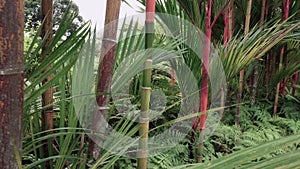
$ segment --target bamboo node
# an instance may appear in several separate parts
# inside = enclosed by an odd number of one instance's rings
[[[139,150],[138,153],[138,158],[147,158],[148,156],[148,150]]]
[[[13,68],[1,69],[0,71],[0,75],[10,75],[19,74],[23,74],[24,73],[23,68],[17,67],[18,68]]]
[[[106,41],[110,42],[117,43],[116,40],[109,38],[103,38],[102,41]]]
[[[199,158],[203,158],[203,156],[201,155],[196,155],[198,159]]]
[[[145,123],[149,122],[150,118],[139,117],[139,122],[141,123]]]
[[[109,107],[105,106],[101,106],[103,107],[98,107],[98,110],[109,110]]]
[[[52,110],[45,110],[44,113],[54,113],[54,111]]]
[[[151,87],[142,87],[142,90],[147,90],[145,91],[149,90],[153,90],[152,89]]]

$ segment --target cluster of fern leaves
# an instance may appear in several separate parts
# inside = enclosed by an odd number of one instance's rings
[[[241,108],[241,117],[240,126],[234,126],[234,109],[224,112],[222,120],[210,138],[205,141],[205,150],[204,148],[205,155],[204,159],[206,162],[225,156],[229,155],[235,152],[260,145],[267,142],[285,137],[290,135],[299,134],[300,128],[299,110],[300,106],[297,102],[297,97],[292,97],[289,95],[281,99],[280,113],[275,117],[272,116],[272,103],[265,100],[259,100],[255,107],[244,104]],[[178,143],[171,149],[162,153],[157,154],[149,158],[149,167],[156,169],[161,168],[170,168],[186,164],[190,164],[195,161],[191,156],[191,148],[192,142],[190,136],[186,136],[178,145]],[[293,150],[299,149],[300,145],[294,143],[292,146],[288,146],[265,155],[266,156],[258,158],[254,161],[260,161],[260,160],[284,154]],[[115,164],[115,168],[125,167],[126,168],[135,168],[136,159],[124,158],[120,160]],[[178,132],[174,134],[175,138],[177,133],[179,138],[180,137]],[[175,144],[170,141],[169,145]]]

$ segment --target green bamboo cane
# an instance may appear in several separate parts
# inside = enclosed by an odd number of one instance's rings
[[[148,143],[149,121],[149,107],[151,91],[151,81],[152,63],[152,59],[150,58],[145,61],[144,65],[143,78],[143,82],[141,102],[141,110],[139,122],[139,134],[140,138],[139,142],[138,159],[137,168],[140,169],[146,169],[147,167],[148,153]],[[145,39],[145,49],[151,48],[154,40],[154,20],[155,6],[156,0],[147,0],[146,5],[146,17],[145,28],[146,32]]]
[[[140,138],[139,142],[138,161],[138,168],[141,169],[145,169],[147,168],[148,148],[148,141],[149,121],[149,107],[151,91],[151,77],[152,65],[152,61],[153,60],[149,59],[145,62],[144,67],[143,76],[144,74],[143,81],[142,94],[141,101],[141,110],[139,122],[140,127],[139,130],[139,134]]]

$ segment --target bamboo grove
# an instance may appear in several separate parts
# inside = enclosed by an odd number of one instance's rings
[[[105,23],[100,31],[88,21],[73,28],[79,13],[73,10],[75,5],[72,1],[65,1],[69,5],[57,5],[63,0],[42,0],[34,6],[40,18],[36,27],[31,27],[33,19],[24,21],[24,15],[30,19],[28,0],[0,0],[0,146],[0,168],[40,168],[45,169],[76,168],[136,168],[140,169],[153,168],[294,168],[300,167],[300,93],[299,86],[300,54],[300,1],[292,0],[136,0],[134,5],[125,0],[108,0],[98,9],[105,11]],[[121,16],[122,4],[132,6],[141,5],[138,17]],[[59,23],[55,23],[55,7],[60,7],[62,12]]]

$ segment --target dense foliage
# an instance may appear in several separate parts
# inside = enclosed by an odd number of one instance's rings
[[[179,126],[189,130],[188,134],[181,133],[179,129],[169,131],[170,126],[185,120],[192,121],[200,115],[198,102],[187,110],[183,117],[179,117],[179,111],[185,107],[186,95],[181,91],[192,90],[193,86],[185,81],[180,81],[179,77],[190,78],[188,74],[180,74],[178,57],[185,64],[195,78],[197,87],[203,82],[202,63],[193,49],[184,42],[194,40],[163,36],[156,32],[163,31],[163,25],[177,35],[193,35],[197,37],[199,30],[205,32],[205,12],[207,1],[189,0],[157,0],[156,7],[158,21],[155,26],[153,48],[160,48],[159,52],[155,51],[137,53],[144,49],[145,43],[144,25],[131,18],[119,23],[117,44],[112,77],[112,92],[109,104],[108,124],[118,133],[113,139],[108,138],[103,144],[112,149],[103,149],[101,157],[96,159],[88,155],[89,137],[92,133],[87,122],[91,122],[91,111],[95,109],[95,91],[97,87],[98,65],[101,60],[100,41],[95,30],[91,29],[89,22],[83,23],[82,17],[78,16],[78,6],[67,0],[57,0],[54,4],[54,35],[46,52],[41,49],[47,39],[41,37],[40,1],[25,0],[25,21],[28,29],[25,29],[25,67],[24,74],[25,88],[24,92],[23,147],[22,156],[17,159],[26,168],[88,168],[136,168],[138,159],[134,157],[139,138],[139,124],[136,115],[142,106],[141,101],[143,78],[142,68],[147,58],[141,56],[148,54],[158,66],[153,68],[151,74],[151,104],[149,137],[157,138],[162,133],[175,139],[164,138],[156,148],[163,150],[148,158],[148,168],[158,169],[171,168],[269,168],[281,167],[292,168],[299,167],[300,137],[300,98],[299,81],[294,81],[296,73],[300,70],[300,21],[300,0],[267,0],[266,16],[262,25],[256,25],[260,20],[261,0],[253,0],[249,33],[243,33],[247,4],[247,0],[225,1],[227,0],[214,1],[212,8],[212,21],[216,20],[212,29],[212,43],[223,67],[226,78],[226,86],[227,100],[215,109],[207,112],[221,112],[221,120],[212,134],[204,140],[203,163],[196,164],[201,133],[192,126]],[[49,105],[42,105],[42,93],[52,86],[54,87],[54,101],[51,105],[54,109],[54,129],[45,131],[41,121],[44,111]],[[224,44],[225,16],[232,4],[234,11],[234,27],[232,31],[233,37]],[[236,124],[236,112],[239,81],[239,71],[245,70],[243,93],[239,107],[239,125]],[[166,13],[188,21],[196,31],[192,34],[187,26],[177,22],[172,28],[169,23],[173,21],[160,13]],[[290,1],[290,18],[283,21],[284,5]],[[126,97],[114,98],[112,93],[120,90],[126,88]],[[253,81],[256,67],[259,71],[258,82],[256,88]],[[52,73],[54,78],[44,84],[43,80]],[[276,94],[278,97],[277,110],[274,114],[274,105]],[[126,107],[126,112],[118,107],[122,102]],[[285,91],[277,95],[276,88]],[[144,6],[147,0],[138,0]],[[200,86],[196,93],[200,96],[201,92]],[[110,38],[101,40],[114,41]],[[117,155],[112,150],[119,150]],[[252,90],[256,90],[254,97]],[[213,98],[210,92],[209,99]],[[43,148],[46,143],[48,148]]]
[[[26,29],[30,30],[34,29],[35,30],[40,26],[42,22],[41,15],[41,0],[25,0],[25,6],[24,10],[25,14],[25,19]],[[79,13],[79,8],[74,2],[67,0],[55,0],[53,3],[53,11],[54,15],[53,22],[53,28],[56,30],[60,24],[62,20],[62,16],[66,13],[68,6],[70,6],[70,10],[67,11],[69,11],[75,13]],[[69,27],[68,34],[72,33],[73,32],[84,22],[82,16],[78,15],[77,15],[71,26]]]

